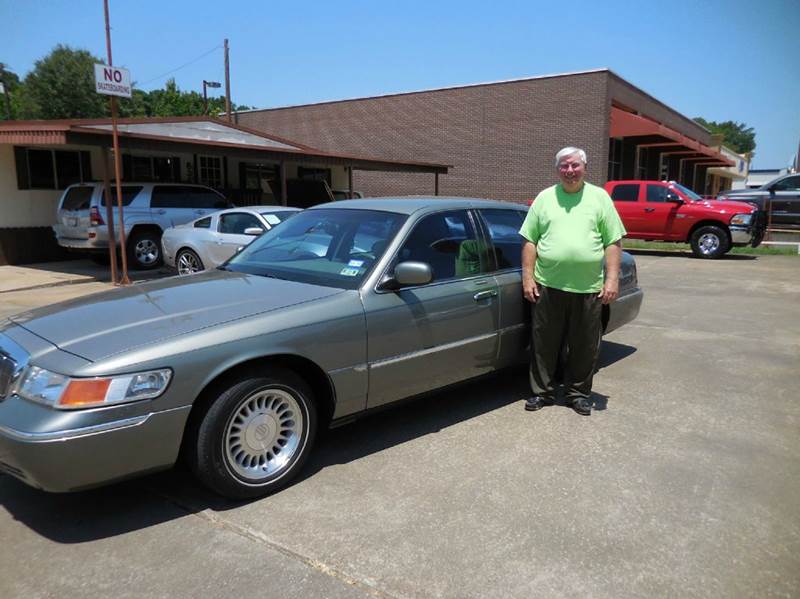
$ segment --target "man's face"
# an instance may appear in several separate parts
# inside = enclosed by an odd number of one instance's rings
[[[573,192],[579,190],[583,181],[585,173],[585,165],[582,161],[578,152],[571,155],[563,157],[559,160],[558,168],[560,179],[565,190],[569,192]]]

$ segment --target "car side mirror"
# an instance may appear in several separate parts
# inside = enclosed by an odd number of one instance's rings
[[[260,227],[249,227],[244,230],[244,235],[258,236],[264,233],[264,229]]]
[[[413,286],[424,285],[433,281],[433,273],[430,265],[426,263],[413,261],[405,261],[396,265],[393,276],[385,278],[380,284],[378,288],[381,290],[396,290],[408,286]]]
[[[672,202],[678,204],[683,204],[684,202],[677,194],[670,192],[666,194],[666,201],[668,202]]]

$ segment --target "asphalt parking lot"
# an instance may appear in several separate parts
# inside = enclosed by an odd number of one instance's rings
[[[798,597],[800,588],[800,258],[790,256],[732,257],[704,262],[683,254],[640,252],[635,254],[646,299],[637,321],[605,337],[595,388],[595,411],[587,419],[558,404],[534,413],[524,413],[522,402],[527,393],[525,371],[507,372],[377,414],[324,435],[298,483],[269,498],[243,503],[222,500],[204,491],[181,469],[78,495],[51,495],[32,490],[8,476],[0,477],[0,597],[225,597],[244,593],[264,597]],[[0,289],[0,315],[110,287],[96,277],[65,283]]]

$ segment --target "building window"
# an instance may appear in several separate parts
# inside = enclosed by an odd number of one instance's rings
[[[610,138],[609,143],[608,176],[608,180],[621,180],[622,174],[623,140],[616,138]]]
[[[331,186],[331,169],[327,168],[318,168],[298,167],[298,179],[305,180],[321,180],[327,182],[328,186]]]
[[[176,157],[136,156],[126,154],[122,156],[123,180],[139,182],[180,182],[180,159]]]
[[[199,157],[199,181],[203,184],[215,188],[222,188],[222,160],[218,157],[200,155]]]
[[[648,148],[637,147],[636,152],[636,160],[635,179],[644,180],[648,179],[647,173],[647,169],[649,158]]]
[[[86,151],[75,151],[21,148],[17,147],[15,153],[18,183],[18,189],[64,189],[74,183],[86,182],[92,180],[90,152]]]

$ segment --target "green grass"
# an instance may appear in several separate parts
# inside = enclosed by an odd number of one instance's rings
[[[685,252],[691,252],[691,246],[687,243],[673,243],[653,241],[645,241],[630,239],[623,239],[623,249],[636,249],[666,251]],[[785,246],[762,246],[756,248],[748,247],[735,247],[731,249],[730,254],[747,255],[791,255],[798,256],[797,246],[793,245]]]

